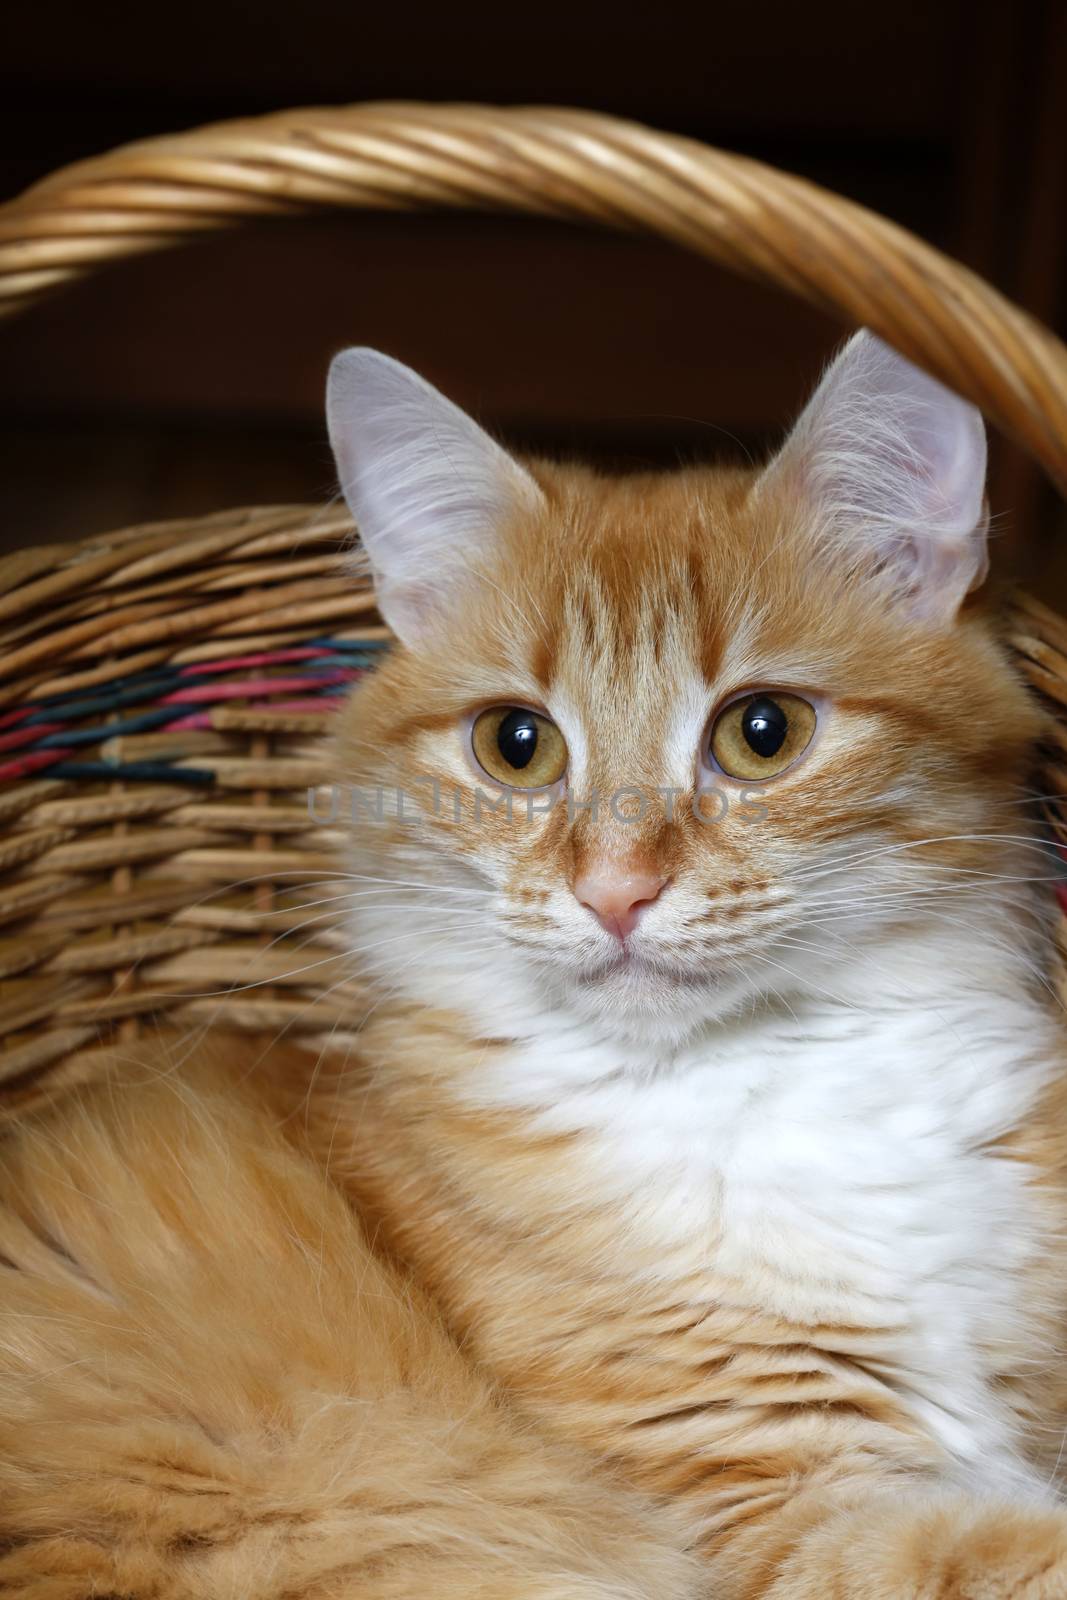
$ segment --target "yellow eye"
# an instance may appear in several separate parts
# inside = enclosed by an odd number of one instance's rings
[[[816,724],[816,712],[808,702],[793,694],[775,691],[755,693],[732,703],[716,718],[711,737],[711,751],[717,764],[728,775],[740,779],[757,780],[778,775],[791,765],[810,743]]]
[[[477,718],[472,729],[472,743],[475,756],[484,771],[497,782],[516,788],[530,789],[550,786],[558,781],[566,770],[568,754],[565,742],[558,727],[542,715],[521,707],[503,706],[484,711]]]

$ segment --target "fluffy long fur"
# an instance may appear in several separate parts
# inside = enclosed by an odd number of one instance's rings
[[[424,469],[437,428],[454,429],[493,526],[465,549],[449,523],[450,581],[428,586],[419,519],[403,496],[365,499],[367,550],[392,539],[391,602],[406,638],[341,713],[336,775],[361,801],[337,901],[373,997],[352,1054],[316,1063],[275,1051],[255,1070],[170,1072],[138,1087],[90,1093],[15,1137],[4,1178],[3,1526],[12,1544],[0,1564],[42,1600],[98,1593],[413,1596],[697,1596],[739,1600],[1058,1600],[1067,1593],[1067,1519],[1059,1487],[1067,1413],[1067,1092],[1062,1031],[1045,973],[1050,871],[1023,798],[1040,715],[1009,664],[992,604],[962,597],[982,565],[981,458],[970,414],[922,379],[919,411],[871,426],[870,374],[902,375],[858,343],[823,393],[830,432],[812,411],[769,473],[689,471],[618,478],[531,461],[534,494],[424,385],[385,363]],[[818,707],[817,737],[797,765],[755,790],[719,777],[728,803],[710,823],[697,803],[716,709],[749,688],[785,689]],[[570,752],[566,781],[532,807],[487,806],[468,742],[473,713],[499,703],[533,706],[557,722]],[[667,882],[622,951],[573,891],[598,862]],[[357,417],[338,452],[382,451],[358,472],[395,474],[397,454]],[[429,524],[465,494],[427,474]],[[891,446],[912,476],[897,495],[883,457]],[[874,501],[862,511],[865,428]],[[847,406],[859,359],[863,406]]]
[[[160,1048],[145,1072],[126,1071],[20,1130],[5,1146],[0,1187],[0,1593],[35,1600],[443,1600],[679,1600],[695,1593],[668,1516],[595,1475],[587,1459],[536,1439],[462,1359],[417,1288],[372,1251],[351,1210],[240,1082],[259,1052],[201,1050],[196,1068]],[[281,1050],[273,1065],[289,1079],[307,1070]]]
[[[356,1060],[308,1089],[312,1141],[391,1246],[416,1269],[478,1360],[544,1425],[591,1448],[692,1515],[712,1594],[725,1600],[823,1600],[826,1595],[1047,1600],[1067,1592],[1067,1524],[1056,1480],[1063,1459],[1067,1204],[1062,1026],[1044,972],[1052,863],[1039,846],[1022,799],[1040,717],[999,642],[995,605],[963,600],[984,559],[981,423],[970,409],[863,338],[848,348],[769,473],[686,471],[621,478],[532,462],[543,503],[513,506],[491,553],[471,551],[462,598],[442,596],[439,629],[398,652],[352,702],[338,746],[338,775],[358,792],[403,790],[405,806],[352,830],[351,942],[379,992]],[[718,777],[729,804],[711,826],[696,814],[702,750],[717,707],[758,686],[806,695],[820,710],[812,749],[782,776],[755,789]],[[571,758],[564,786],[532,808],[479,809],[467,734],[471,708],[498,703],[538,706],[560,726]],[[573,892],[590,866],[607,861],[669,886],[644,913],[624,957]],[[675,798],[636,818],[608,802],[632,787]]]

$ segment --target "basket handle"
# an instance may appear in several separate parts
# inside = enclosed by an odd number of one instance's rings
[[[224,123],[130,145],[59,171],[0,209],[0,315],[9,315],[108,261],[176,244],[184,237],[259,217],[348,208],[415,210],[450,208],[528,212],[660,235],[717,262],[791,292],[857,325],[865,325],[971,400],[1042,464],[1067,495],[1067,346],[972,272],[866,208],[757,162],[609,116],[563,109],[373,103],[346,108],[298,110]]]

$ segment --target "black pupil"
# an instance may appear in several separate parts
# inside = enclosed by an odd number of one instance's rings
[[[770,698],[757,698],[747,706],[742,719],[742,731],[749,746],[761,758],[770,758],[777,754],[785,741],[788,730],[788,720],[782,709]]]
[[[524,769],[532,759],[536,751],[538,736],[536,721],[532,713],[522,710],[514,710],[503,719],[499,726],[497,734],[497,745],[501,755],[508,765],[517,770]]]

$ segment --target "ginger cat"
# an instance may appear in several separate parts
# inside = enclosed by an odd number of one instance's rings
[[[346,711],[336,775],[353,808],[351,944],[378,991],[356,1061],[303,1087],[320,1156],[438,1303],[467,1350],[534,1418],[688,1511],[715,1600],[897,1600],[1067,1596],[1067,1520],[1054,1479],[1064,1453],[1063,1331],[1067,1325],[1067,1103],[1061,1022],[1044,978],[1052,862],[1035,840],[1022,795],[1040,718],[977,596],[986,569],[985,436],[979,413],[864,332],[843,348],[776,459],[759,472],[696,469],[615,479],[572,466],[516,461],[415,374],[371,350],[337,357],[329,386],[330,438],[387,616],[402,643]]]
[[[346,351],[332,368],[328,413],[340,474],[399,645],[341,715],[335,800],[352,810],[350,875],[340,883],[354,954],[374,992],[356,1055],[331,1064],[277,1049],[260,1065],[227,1043],[224,1063],[159,1061],[137,1082],[86,1091],[9,1139],[0,1200],[1,1340],[0,1586],[42,1600],[138,1596],[488,1600],[1056,1600],[1067,1595],[1067,1518],[1057,1488],[1067,1410],[1062,1347],[1067,1305],[1067,1102],[1060,1023],[1045,983],[1049,864],[1028,821],[1023,788],[1042,717],[1015,675],[979,587],[985,571],[984,430],[975,411],[864,333],[844,348],[776,459],[759,472],[700,469],[613,479],[579,467],[515,460],[418,376],[373,351]]]

